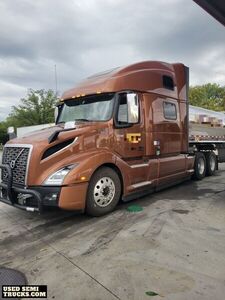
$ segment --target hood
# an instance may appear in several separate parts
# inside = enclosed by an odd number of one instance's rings
[[[46,178],[52,173],[67,165],[82,161],[82,156],[89,151],[107,147],[112,138],[112,134],[109,134],[111,126],[111,122],[90,122],[84,123],[77,124],[75,128],[68,131],[61,132],[53,143],[49,143],[48,138],[56,131],[64,129],[64,125],[58,125],[29,133],[23,137],[10,140],[7,144],[14,145],[31,145],[32,150],[28,170],[28,185],[41,185]]]
[[[60,125],[55,125],[50,127],[39,130],[34,131],[27,133],[21,137],[20,137],[15,138],[11,140],[6,144],[29,144],[35,146],[36,144],[45,146],[43,145],[49,144],[48,139],[55,131],[60,131],[64,129],[64,124],[58,124]],[[96,128],[96,122],[92,122],[90,123],[86,123],[76,124],[74,128],[69,131],[60,133],[55,143],[57,143],[67,139],[71,136],[75,136],[77,134],[79,135],[81,131],[84,132],[80,129],[84,129],[88,131],[91,127],[95,126]]]

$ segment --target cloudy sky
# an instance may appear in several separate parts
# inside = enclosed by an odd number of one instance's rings
[[[144,60],[161,60],[171,62],[182,62],[190,67],[190,80],[192,85],[213,82],[225,85],[225,28],[191,0],[69,0],[0,0],[0,7],[1,16],[0,21],[0,121],[4,119],[10,111],[11,105],[17,105],[20,99],[26,96],[27,88],[40,89],[55,89],[55,65],[57,66],[58,88],[59,93],[73,86],[83,78],[91,74],[111,68]]]

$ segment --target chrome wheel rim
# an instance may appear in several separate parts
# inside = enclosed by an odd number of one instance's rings
[[[216,163],[214,158],[212,155],[210,158],[210,168],[213,172],[215,169]]]
[[[199,158],[198,162],[198,166],[199,174],[203,175],[202,174],[204,173],[205,167],[205,163],[203,158]]]
[[[94,200],[97,205],[101,207],[105,207],[109,205],[112,201],[114,197],[115,193],[115,185],[113,181],[110,177],[104,177],[100,179],[99,179],[96,184],[94,188]]]

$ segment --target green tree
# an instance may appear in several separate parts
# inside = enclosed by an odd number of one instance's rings
[[[221,87],[219,84],[215,84],[209,83],[208,84],[195,86],[191,86],[189,90],[189,100],[191,105],[197,106],[217,111],[225,111],[225,86]]]
[[[0,122],[0,151],[1,149],[1,144],[5,144],[8,139],[7,130],[7,126],[6,122]]]
[[[12,126],[19,127],[25,126],[36,125],[54,122],[54,108],[56,101],[57,103],[57,98],[55,94],[51,89],[46,91],[42,89],[38,90],[28,89],[27,97],[20,100],[22,103],[17,106],[13,106],[10,114],[7,118],[6,122]]]

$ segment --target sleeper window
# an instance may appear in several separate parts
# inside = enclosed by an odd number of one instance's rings
[[[168,102],[164,102],[163,105],[164,115],[165,119],[171,120],[175,120],[177,119],[177,115],[176,106],[174,103]]]

